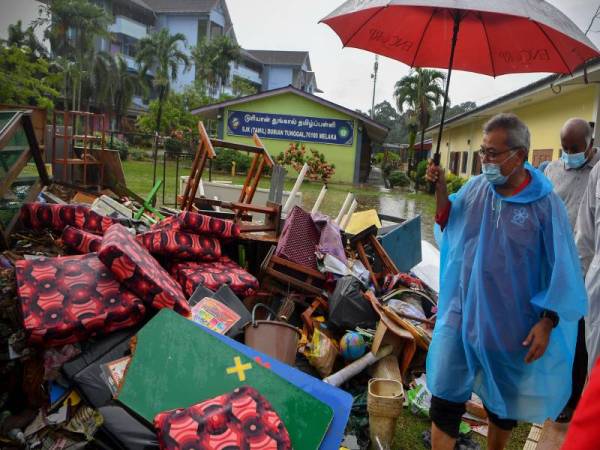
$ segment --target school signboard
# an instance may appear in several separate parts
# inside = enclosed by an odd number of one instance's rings
[[[290,141],[312,142],[316,143],[349,146],[354,145],[354,121],[329,118],[308,117],[306,116],[229,110],[227,125],[227,131],[228,135],[250,137],[256,132],[261,138],[276,139]]]

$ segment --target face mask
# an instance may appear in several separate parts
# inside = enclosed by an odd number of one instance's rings
[[[516,153],[513,153],[510,157],[506,159],[503,163],[499,164],[495,163],[482,163],[482,172],[486,178],[488,182],[494,185],[501,185],[505,184],[514,171],[514,170],[508,175],[502,175],[501,170],[502,165],[512,158]]]
[[[561,157],[561,159],[564,163],[567,168],[572,169],[576,169],[582,167],[586,160],[585,152],[578,153],[574,154],[569,154],[563,151]]]

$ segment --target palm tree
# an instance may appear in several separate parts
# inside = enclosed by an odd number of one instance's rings
[[[188,56],[180,49],[179,44],[184,44],[186,40],[185,36],[180,33],[170,35],[167,29],[162,29],[158,32],[155,32],[139,41],[139,49],[136,60],[140,67],[140,75],[145,78],[150,70],[154,71],[152,85],[158,89],[158,111],[155,131],[160,132],[160,125],[162,117],[163,105],[171,88],[171,81],[176,81],[179,67],[183,65],[185,71],[189,70],[190,64]]]
[[[112,20],[108,13],[102,8],[86,0],[53,0],[43,7],[47,16],[37,21],[37,25],[48,24],[44,36],[50,40],[53,55],[75,62],[77,70],[65,71],[65,100],[72,96],[73,102],[72,109],[81,109],[81,100],[83,96],[83,85],[87,83],[92,70],[95,51],[94,46],[97,37],[108,36],[107,28]],[[71,93],[68,92],[69,80],[71,84]]]
[[[443,83],[446,77],[444,73],[436,70],[423,69],[417,68],[396,83],[394,94],[397,106],[400,112],[407,112],[409,116],[409,143],[410,155],[409,168],[412,168],[414,156],[414,146],[417,131],[421,130],[421,149],[423,148],[425,131],[430,122],[432,109],[439,105],[444,96]]]
[[[126,114],[136,93],[144,93],[147,89],[147,84],[137,71],[133,71],[129,68],[125,59],[120,55],[114,55],[106,53],[101,53],[95,65],[92,84],[96,95],[96,106],[103,106],[114,116],[113,129],[121,127],[123,118]]]
[[[48,58],[48,52],[45,46],[40,41],[35,34],[34,30],[31,26],[24,30],[22,27],[22,21],[20,19],[14,24],[9,25],[8,30],[8,38],[4,42],[9,46],[15,45],[19,47],[28,47],[31,51],[31,58]]]
[[[220,36],[210,41],[204,39],[192,50],[192,54],[196,68],[196,75],[203,90],[209,90],[209,95],[216,97],[220,88],[222,93],[222,91],[230,75],[231,68],[230,64],[233,62],[239,62],[241,55],[241,49],[239,45],[231,39],[226,36]]]

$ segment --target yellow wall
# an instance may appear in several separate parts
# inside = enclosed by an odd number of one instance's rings
[[[553,160],[560,157],[560,130],[565,121],[572,117],[580,117],[590,121],[594,120],[597,86],[585,86],[578,89],[559,94],[551,98],[519,107],[505,110],[503,112],[512,112],[518,115],[529,127],[531,134],[530,160],[534,149],[553,149]],[[441,164],[447,168],[450,152],[470,151],[466,172],[460,172],[464,176],[470,176],[473,160],[481,144],[483,126],[488,118],[478,117],[473,117],[470,122],[444,131],[442,138],[441,153]],[[437,132],[433,137],[433,142],[437,141]]]

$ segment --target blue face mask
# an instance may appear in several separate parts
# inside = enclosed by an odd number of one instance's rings
[[[500,186],[505,184],[514,171],[514,170],[508,175],[502,175],[501,170],[502,165],[512,158],[516,153],[513,153],[510,157],[500,164],[494,163],[482,163],[482,174],[486,177],[487,181],[494,185]]]
[[[569,154],[564,151],[562,151],[561,159],[564,163],[567,168],[572,169],[576,169],[582,167],[586,160],[585,152],[578,153],[574,154]]]

